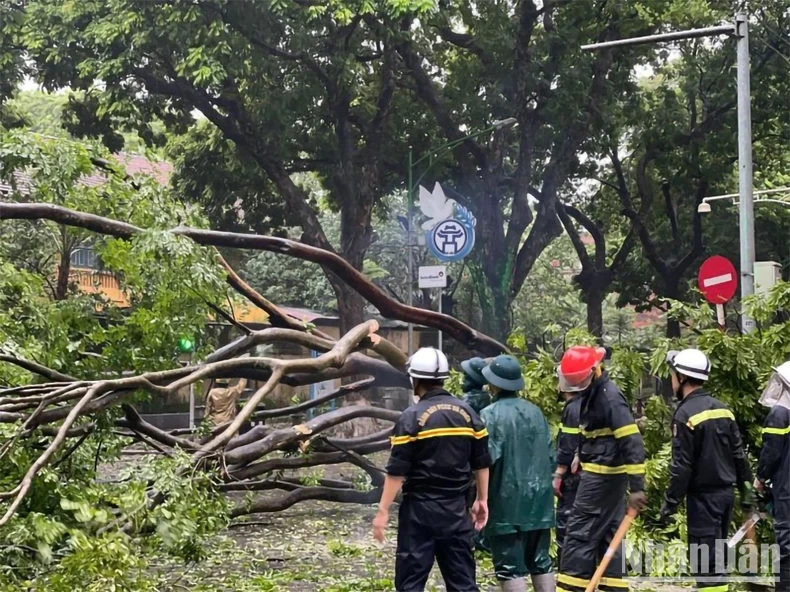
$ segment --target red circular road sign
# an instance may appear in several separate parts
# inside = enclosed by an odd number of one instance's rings
[[[738,280],[736,268],[727,258],[718,255],[711,257],[704,261],[700,268],[698,276],[698,287],[705,299],[712,304],[723,304],[732,299],[737,290]]]

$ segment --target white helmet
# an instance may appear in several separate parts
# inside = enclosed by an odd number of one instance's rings
[[[709,378],[711,367],[708,357],[701,351],[697,349],[686,349],[681,351],[670,351],[667,355],[667,362],[671,368],[681,375],[701,381],[707,381]]]
[[[408,362],[408,368],[407,372],[410,377],[418,379],[441,381],[446,380],[449,376],[449,363],[444,353],[436,348],[430,347],[423,347],[416,351],[411,357]]]
[[[786,362],[774,368],[774,373],[771,377],[761,396],[759,402],[763,405],[770,408],[776,405],[790,408],[790,362]]]

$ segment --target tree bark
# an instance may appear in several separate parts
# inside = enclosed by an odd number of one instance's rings
[[[508,351],[505,345],[487,335],[478,332],[457,319],[431,311],[407,306],[393,299],[340,256],[333,252],[314,247],[295,241],[269,236],[215,231],[179,226],[170,231],[175,234],[186,237],[202,245],[264,250],[314,262],[329,269],[351,287],[362,297],[376,307],[384,317],[420,324],[439,329],[470,348],[488,355],[494,355]],[[141,229],[131,224],[50,204],[0,202],[0,219],[47,219],[57,222],[128,240],[140,233]]]
[[[601,338],[603,337],[603,304],[606,295],[605,292],[596,288],[585,293],[585,298],[587,310],[587,328],[590,333],[595,336]]]
[[[54,301],[62,301],[68,298],[69,280],[71,265],[71,252],[69,246],[67,226],[61,226],[61,241],[55,288],[55,292],[53,295]]]

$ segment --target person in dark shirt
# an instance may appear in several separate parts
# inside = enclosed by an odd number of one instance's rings
[[[564,541],[556,590],[563,592],[583,592],[589,584],[626,512],[626,493],[630,490],[627,500],[628,505],[637,510],[644,508],[647,502],[644,486],[645,456],[643,441],[625,396],[604,371],[602,365],[606,351],[602,348],[575,346],[565,352],[560,364],[560,373],[571,389],[580,393],[581,400],[580,421],[580,445],[581,476],[572,511],[567,523],[567,533]],[[597,589],[621,592],[628,589],[624,571],[621,546],[613,556]]]
[[[558,375],[558,389],[561,397],[565,402],[562,414],[556,448],[556,458],[557,466],[554,477],[553,484],[554,491],[557,498],[556,538],[558,549],[558,556],[561,556],[562,549],[565,539],[567,522],[572,510],[580,480],[578,455],[580,442],[580,417],[582,400],[578,393],[569,385],[562,375]]]
[[[781,591],[790,590],[790,362],[786,362],[776,369],[760,399],[761,404],[771,409],[763,427],[763,445],[759,460],[754,487],[761,492],[769,490],[773,499],[774,528],[780,555],[780,571],[774,590]]]
[[[690,569],[697,580],[698,589],[708,592],[726,592],[728,588],[723,544],[727,537],[734,506],[734,484],[741,489],[741,506],[748,512],[752,509],[753,497],[750,490],[752,479],[751,471],[734,415],[727,407],[704,390],[703,385],[708,380],[711,368],[710,361],[701,350],[687,349],[679,352],[670,352],[666,360],[671,369],[673,389],[679,401],[672,423],[672,460],[670,466],[670,481],[658,522],[666,524],[685,497],[687,504],[687,519]]]
[[[373,534],[376,541],[383,542],[385,529],[389,519],[389,508],[402,489],[402,498],[398,515],[398,534],[395,573],[395,587],[398,592],[423,592],[435,558],[439,564],[448,592],[477,592],[473,537],[475,530],[480,531],[488,520],[488,469],[491,464],[487,432],[480,418],[468,404],[445,391],[442,386],[449,373],[448,361],[442,352],[433,348],[421,348],[410,358],[408,371],[414,391],[414,404],[405,410],[396,424],[391,440],[392,448],[378,512],[373,522]],[[477,496],[470,515],[467,504],[467,494],[475,475]]]

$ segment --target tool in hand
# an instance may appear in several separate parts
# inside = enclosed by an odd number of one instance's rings
[[[634,508],[629,508],[628,512],[621,523],[604,555],[602,560],[586,589],[585,592],[594,592],[597,586],[604,574],[612,558],[616,553],[622,541],[630,527],[639,512]]]
[[[728,548],[733,548],[750,532],[761,519],[761,515],[757,513],[753,513],[744,523],[734,535],[728,540],[727,545]]]

